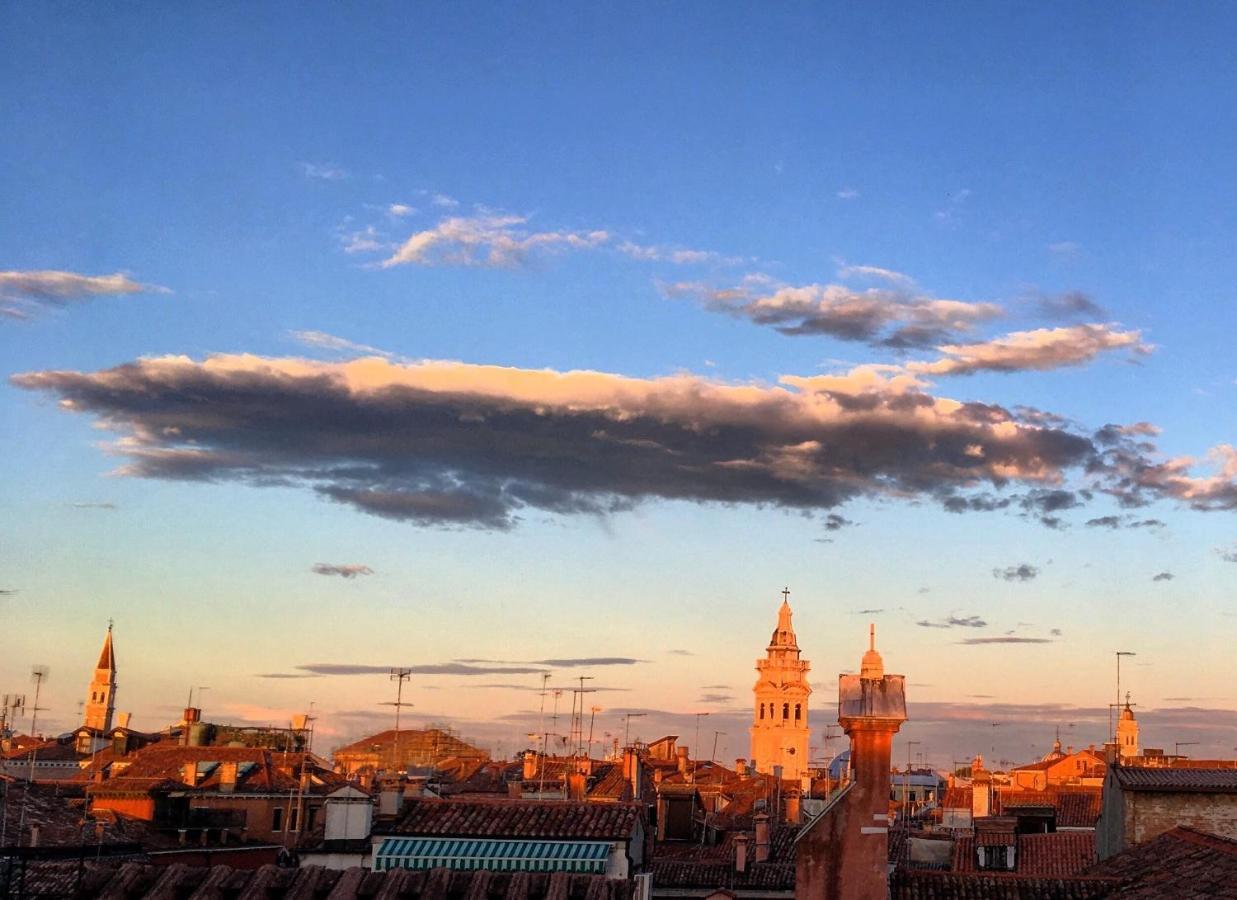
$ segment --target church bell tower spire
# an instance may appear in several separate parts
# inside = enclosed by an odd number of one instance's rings
[[[755,662],[759,678],[753,689],[755,702],[753,723],[751,729],[751,758],[758,772],[771,774],[776,766],[780,766],[784,778],[797,780],[807,774],[809,747],[808,702],[811,689],[806,677],[811,663],[802,659],[792,623],[788,588],[782,591],[783,601],[779,610],[777,624],[766,650],[766,657]]]
[[[116,670],[112,634],[112,624],[109,620],[108,628],[91,683],[85,709],[84,726],[106,732],[111,730],[115,706],[116,682]]]

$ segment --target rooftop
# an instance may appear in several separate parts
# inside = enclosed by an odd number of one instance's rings
[[[1222,793],[1237,793],[1237,768],[1222,769],[1216,768],[1184,768],[1136,767],[1116,766],[1111,769],[1112,777],[1122,790],[1135,791]]]
[[[1156,898],[1181,897],[1237,898],[1237,841],[1182,826],[1179,826],[1148,841],[1130,848],[1100,863],[1089,870],[1090,874],[1119,877],[1128,880],[1128,884],[1114,895],[1125,898]]]
[[[554,801],[413,799],[407,804],[395,823],[382,833],[402,835],[470,837],[488,837],[626,840],[633,835],[640,817],[639,806],[622,803],[589,803]]]

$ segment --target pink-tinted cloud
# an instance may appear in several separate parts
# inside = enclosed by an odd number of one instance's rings
[[[89,275],[57,270],[39,270],[35,271],[0,271],[0,315],[20,319],[28,318],[38,310],[60,307],[99,296],[129,295],[143,293],[170,293],[166,288],[134,281],[126,274],[119,272],[108,275]]]
[[[908,363],[907,369],[913,373],[938,376],[967,375],[983,371],[1006,372],[1049,370],[1088,363],[1103,353],[1126,348],[1141,354],[1149,353],[1151,348],[1142,342],[1140,332],[1120,329],[1110,325],[1086,324],[1059,328],[1014,332],[985,342],[943,345],[936,348],[945,356],[937,361]]]

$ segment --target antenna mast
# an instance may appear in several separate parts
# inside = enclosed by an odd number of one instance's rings
[[[411,668],[396,668],[390,669],[390,680],[397,683],[397,697],[395,702],[386,701],[383,705],[391,705],[395,707],[395,735],[393,745],[393,766],[397,769],[401,765],[400,748],[400,723],[401,711],[404,706],[410,706],[414,704],[402,702],[402,688],[404,683],[410,680],[411,674]]]

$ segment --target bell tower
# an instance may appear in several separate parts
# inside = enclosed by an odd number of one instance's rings
[[[112,625],[109,620],[108,629],[90,686],[85,708],[84,726],[105,731],[111,730],[115,705],[116,675],[112,638]]]
[[[751,728],[751,758],[760,773],[771,774],[776,766],[781,766],[783,778],[798,780],[807,775],[809,748],[808,702],[811,689],[806,677],[811,663],[800,658],[800,651],[792,624],[792,612],[788,601],[789,589],[784,589],[777,625],[766,651],[766,657],[756,661],[758,679],[753,689],[755,702],[753,724]]]

